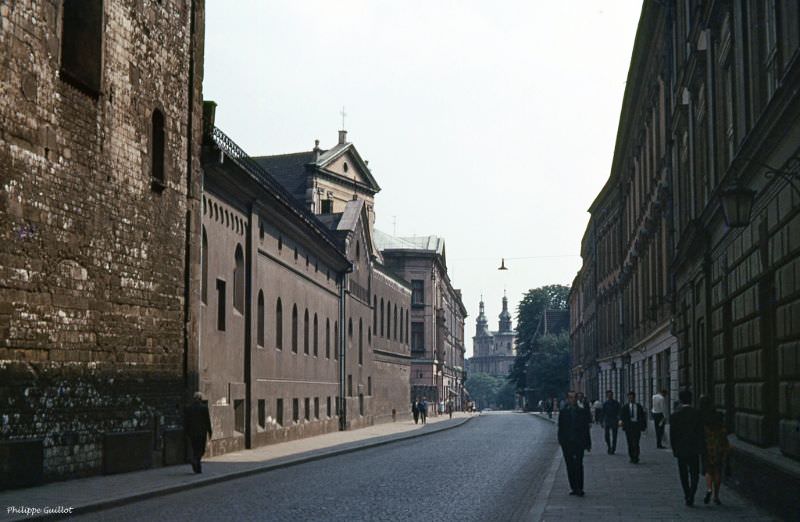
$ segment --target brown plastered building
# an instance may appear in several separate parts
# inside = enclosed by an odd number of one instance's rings
[[[204,2],[85,1],[81,2],[6,2],[0,5],[0,321],[0,487],[144,467],[182,460],[181,409],[190,374],[187,358],[196,339],[190,306],[197,253],[202,64]]]
[[[344,413],[339,419],[342,429],[361,427],[408,416],[410,360],[407,321],[411,292],[409,284],[384,266],[380,251],[375,246],[373,234],[375,196],[380,188],[355,146],[346,139],[347,131],[339,131],[337,144],[330,149],[322,150],[317,139],[313,151],[253,158],[255,162],[270,173],[276,181],[333,234],[340,249],[351,263],[353,269],[344,276],[342,298],[340,302],[340,317],[344,364],[340,378],[343,387]],[[406,321],[406,332],[401,326]]]
[[[734,448],[733,483],[790,519],[796,517],[796,495],[800,482],[800,332],[800,148],[800,8],[795,1],[757,1],[645,2],[633,51],[610,178],[590,209],[592,215],[582,247],[584,262],[570,300],[583,314],[573,314],[573,364],[593,365],[600,376],[599,387],[623,391],[633,387],[646,402],[654,391],[666,386],[674,400],[680,388],[711,397],[725,418]],[[730,193],[739,194],[739,204],[723,209]]]
[[[446,402],[452,400],[456,409],[461,409],[465,402],[464,382],[466,378],[465,368],[464,323],[467,312],[463,304],[460,291],[453,288],[447,272],[445,244],[443,238],[432,236],[398,238],[376,230],[375,237],[386,266],[410,282],[412,292],[410,306],[405,316],[407,341],[410,341],[411,369],[411,381],[410,400],[425,398],[431,405],[431,412],[443,409]]]

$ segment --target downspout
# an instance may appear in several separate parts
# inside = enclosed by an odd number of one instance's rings
[[[347,422],[346,399],[345,395],[346,349],[346,297],[347,293],[346,289],[349,283],[349,278],[348,274],[353,271],[353,267],[350,263],[341,278],[339,293],[339,332],[338,330],[339,341],[339,431],[346,431]]]
[[[253,279],[254,247],[253,235],[254,231],[254,210],[251,204],[249,215],[249,222],[246,230],[245,255],[245,289],[244,302],[245,306],[244,315],[244,373],[245,395],[244,416],[245,423],[244,427],[245,433],[245,448],[249,450],[252,446],[251,436],[252,420],[251,410],[252,396],[252,321],[253,317],[252,310]]]

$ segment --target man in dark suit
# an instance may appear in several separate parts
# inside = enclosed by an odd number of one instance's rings
[[[692,396],[691,391],[684,390],[679,393],[681,408],[670,417],[670,440],[674,456],[678,459],[679,476],[685,497],[686,506],[692,506],[698,485],[699,475],[699,467],[700,457],[705,453],[705,442],[703,420],[700,411],[691,406]]]
[[[201,463],[201,459],[205,452],[206,440],[206,436],[211,439],[212,431],[208,407],[200,392],[195,392],[192,404],[185,410],[185,431],[186,435],[189,439],[192,449],[192,457],[191,464],[195,473],[202,473]]]
[[[641,433],[646,430],[647,420],[644,410],[640,404],[635,401],[635,393],[631,390],[628,394],[628,403],[621,407],[620,414],[620,424],[625,432],[628,446],[628,452],[631,463],[639,463],[640,449],[640,441]]]
[[[581,408],[577,407],[575,392],[570,391],[567,396],[567,406],[559,412],[558,423],[558,439],[566,464],[569,482],[571,490],[570,495],[584,496],[583,457],[584,450],[591,451],[590,422],[591,418],[588,408]]]
[[[606,390],[606,400],[603,404],[602,409],[602,413],[604,422],[605,436],[605,441],[607,445],[607,450],[608,454],[614,454],[616,450],[618,431],[618,427],[620,408],[620,403],[614,399],[612,390]]]

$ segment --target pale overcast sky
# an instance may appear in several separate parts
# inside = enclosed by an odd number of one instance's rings
[[[367,161],[382,190],[376,197],[377,228],[402,236],[435,234],[445,238],[449,271],[455,288],[461,288],[468,313],[465,334],[469,357],[480,295],[484,295],[491,328],[496,329],[504,287],[516,322],[516,306],[526,290],[548,284],[570,284],[580,266],[580,243],[588,218],[587,209],[609,175],[622,98],[642,0],[497,0],[426,1],[328,0],[238,1],[208,0],[206,16],[204,98],[218,102],[216,124],[252,156],[310,150],[318,137],[324,149],[335,145],[344,105],[348,138]],[[501,258],[530,258],[507,261],[508,271],[497,271]]]

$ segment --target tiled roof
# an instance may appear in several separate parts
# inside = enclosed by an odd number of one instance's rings
[[[253,160],[261,167],[269,171],[273,178],[295,197],[297,200],[301,201],[305,200],[306,182],[306,165],[314,162],[315,154],[312,150],[305,152],[268,156],[254,157]]]
[[[397,237],[387,234],[376,229],[375,232],[375,238],[376,244],[379,250],[417,250],[433,252],[442,255],[444,252],[444,239],[434,235],[414,237]]]

